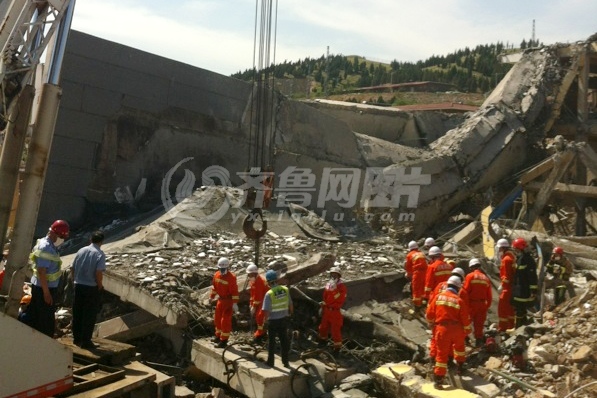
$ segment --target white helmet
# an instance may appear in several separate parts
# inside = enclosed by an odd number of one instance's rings
[[[258,268],[254,263],[250,263],[248,267],[246,269],[246,273],[249,274],[254,273],[258,273]]]
[[[465,273],[463,269],[461,268],[454,268],[451,273],[452,275],[456,275],[461,277],[463,280],[465,277]]]
[[[434,238],[430,237],[429,237],[425,239],[424,244],[425,246],[430,247],[434,246],[435,245],[435,241]]]
[[[230,263],[229,262],[228,258],[223,257],[218,260],[218,268],[228,268]]]
[[[510,247],[510,244],[507,239],[503,238],[502,238],[497,241],[496,246],[499,248],[506,248]]]
[[[329,269],[331,270],[327,271],[331,274],[332,273],[336,273],[340,275],[341,277],[341,272],[340,267],[336,266],[333,267]]]
[[[430,255],[428,256],[437,256],[442,254],[442,253],[441,249],[437,246],[432,246],[429,250],[428,254]]]
[[[408,243],[408,249],[411,250],[418,249],[419,247],[417,242],[413,240]]]
[[[455,286],[460,289],[462,285],[462,282],[459,276],[453,275],[452,277],[451,275],[447,281],[447,284]]]
[[[481,265],[481,263],[479,259],[477,258],[472,258],[469,262],[469,268],[477,267]]]

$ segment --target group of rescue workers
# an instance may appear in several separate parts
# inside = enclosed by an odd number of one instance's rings
[[[462,372],[465,359],[465,344],[470,333],[474,332],[475,346],[480,347],[485,343],[484,325],[492,302],[492,286],[491,281],[481,268],[481,261],[477,258],[472,258],[468,263],[469,273],[455,266],[454,261],[445,259],[440,248],[436,246],[433,238],[426,238],[424,247],[428,252],[426,257],[416,241],[409,242],[405,265],[406,276],[411,282],[412,301],[416,312],[421,313],[425,310],[426,319],[432,332],[429,350],[430,362],[434,364],[434,377],[436,387],[441,389],[452,357],[456,362],[458,374]],[[528,310],[537,304],[538,286],[537,265],[525,239],[517,237],[511,245],[507,239],[498,239],[496,247],[500,260],[500,279],[498,309],[498,331],[504,333],[510,329],[517,328],[528,323],[527,314]],[[570,279],[573,269],[571,262],[565,258],[563,248],[555,247],[546,268],[553,278],[545,280],[546,288],[554,288],[555,306],[564,301],[566,290],[572,298],[575,293]]]
[[[250,297],[249,305],[251,319],[255,321],[256,329],[253,335],[253,343],[262,344],[266,335],[264,326],[267,321],[268,351],[267,365],[274,367],[276,337],[280,340],[282,362],[285,367],[289,367],[289,360],[290,342],[288,336],[289,319],[292,315],[294,309],[288,287],[278,284],[279,274],[271,268],[263,275],[259,274],[259,268],[251,262],[245,270],[249,281]],[[210,301],[215,307],[214,321],[215,331],[213,341],[217,348],[226,348],[232,329],[232,321],[233,313],[238,312],[239,291],[235,274],[229,270],[230,262],[228,258],[219,258],[218,263],[218,271],[213,275]],[[318,328],[319,336],[319,347],[326,347],[330,335],[333,342],[333,355],[338,356],[342,343],[341,329],[343,324],[343,317],[340,310],[346,300],[347,290],[345,285],[341,279],[341,271],[339,267],[332,267],[329,272],[330,280],[326,283],[323,293],[323,299],[320,303],[321,311],[321,321]]]

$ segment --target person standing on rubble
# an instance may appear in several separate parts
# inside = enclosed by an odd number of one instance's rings
[[[270,288],[264,296],[262,309],[264,314],[264,318],[268,323],[268,354],[267,365],[273,368],[274,364],[276,341],[276,336],[279,338],[281,347],[281,356],[284,367],[290,368],[289,361],[290,342],[288,336],[288,319],[293,313],[293,305],[288,288],[277,284],[278,275],[276,271],[269,269],[266,273],[266,280]]]
[[[324,348],[327,344],[328,334],[330,332],[333,343],[334,356],[337,356],[342,346],[342,337],[341,330],[343,323],[343,317],[341,313],[341,309],[347,297],[347,289],[341,278],[341,271],[339,267],[335,266],[329,270],[331,279],[325,284],[323,295],[323,300],[320,304],[322,311],[322,318],[318,329],[319,333],[319,346]]]
[[[500,277],[501,283],[498,289],[499,296],[498,307],[498,331],[503,332],[514,327],[515,312],[512,302],[512,285],[516,270],[516,256],[510,247],[510,244],[507,239],[502,238],[497,241],[496,246],[501,259],[500,268]]]
[[[430,237],[429,237],[424,240],[423,248],[423,252],[428,252],[430,248],[436,245],[435,242],[434,238]],[[426,259],[428,264],[430,264],[432,261],[427,255]]]
[[[526,240],[522,238],[517,238],[512,243],[512,247],[517,251],[518,255],[516,265],[516,269],[512,286],[512,301],[515,311],[515,328],[525,325],[529,323],[527,315],[528,308],[534,307],[538,288],[537,265],[529,249]]]
[[[406,278],[411,281],[411,291],[413,304],[416,312],[422,308],[422,302],[424,297],[425,281],[427,266],[427,261],[425,255],[419,249],[419,247],[416,241],[411,241],[408,245],[409,252],[406,257],[405,266]]]
[[[91,349],[95,348],[95,344],[91,340],[97,315],[100,309],[100,296],[103,289],[103,273],[106,268],[106,258],[104,253],[100,248],[104,240],[104,234],[100,231],[94,231],[91,236],[91,243],[78,251],[71,267],[71,274],[74,285],[73,314],[72,323],[73,343],[76,345],[86,349]]]
[[[428,302],[430,297],[430,296],[436,287],[440,282],[447,281],[451,274],[453,266],[445,262],[441,249],[437,246],[432,246],[429,250],[428,255],[431,260],[426,272],[425,289],[425,297]]]
[[[570,281],[574,268],[574,267],[570,260],[565,256],[563,248],[559,247],[555,247],[552,252],[549,262],[547,264],[547,272],[553,276],[553,279],[544,281],[546,284],[546,288],[554,290],[554,302],[556,306],[564,302],[565,300],[566,291],[568,291],[570,297],[575,297],[574,287]]]
[[[262,308],[263,300],[268,288],[265,278],[258,274],[258,268],[255,264],[251,263],[246,270],[250,286],[250,300],[249,304],[251,317],[255,317],[257,328],[254,334],[254,338],[253,342],[257,344],[261,344],[265,336],[264,325],[264,314]]]
[[[232,321],[233,311],[236,311],[239,297],[237,282],[236,276],[228,269],[230,264],[228,258],[223,257],[218,260],[218,270],[215,274],[212,280],[212,287],[210,295],[210,300],[215,306],[214,322],[215,328],[215,336],[213,340],[217,348],[226,348],[232,328]]]
[[[430,360],[433,364],[435,362],[435,358],[437,354],[437,345],[435,333],[435,328],[431,328],[431,336],[430,340],[429,351]],[[432,302],[437,295],[442,292],[448,288],[448,281],[444,281],[439,283],[431,294],[428,302]],[[454,268],[451,273],[449,277],[455,276],[459,278],[462,284],[465,279],[465,271],[461,268]],[[467,292],[460,288],[458,295],[463,299],[463,304],[466,308],[467,313],[469,313],[468,308],[468,301],[469,301]],[[452,265],[456,264],[452,260]]]
[[[474,328],[475,344],[478,347],[483,344],[484,330],[484,324],[486,320],[488,311],[492,302],[492,289],[491,282],[487,275],[481,269],[481,261],[477,258],[472,258],[469,262],[469,268],[471,271],[465,278],[461,292],[466,292],[468,299],[468,303]]]
[[[471,332],[470,317],[466,305],[458,294],[462,284],[461,279],[457,276],[451,276],[447,282],[448,287],[442,291],[430,301],[426,315],[427,320],[431,328],[435,329],[435,333],[437,346],[437,352],[434,369],[435,387],[439,389],[443,388],[443,381],[447,371],[448,365],[448,361],[452,354],[458,365],[458,369],[459,375],[463,370],[463,366],[466,359],[464,338]]]
[[[55,314],[58,298],[58,287],[60,278],[62,275],[61,265],[62,261],[58,252],[58,248],[69,236],[70,228],[68,223],[63,220],[56,220],[50,227],[46,236],[37,241],[30,255],[30,260],[33,271],[33,275],[31,279],[31,285],[32,297],[28,309],[30,326],[42,333],[53,338],[55,331]]]

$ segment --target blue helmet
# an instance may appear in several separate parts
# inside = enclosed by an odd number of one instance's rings
[[[266,279],[268,282],[277,280],[278,276],[276,271],[272,270],[268,270],[265,275]]]

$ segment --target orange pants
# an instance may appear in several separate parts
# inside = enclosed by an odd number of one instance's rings
[[[486,300],[471,300],[469,305],[472,323],[473,323],[475,339],[482,339],[484,335],[484,324],[487,318],[488,306]]]
[[[412,300],[414,305],[418,307],[422,305],[422,301],[424,296],[425,280],[426,274],[424,270],[414,270],[411,283]]]
[[[509,287],[503,289],[499,297],[498,306],[498,331],[505,331],[514,327],[515,321],[515,312],[514,308],[511,303],[512,293]]]
[[[331,331],[331,335],[335,348],[340,348],[342,345],[342,339],[341,330],[343,323],[343,317],[339,309],[337,310],[331,310],[324,306],[323,309],[322,319],[319,328],[319,337],[323,340],[327,340],[329,331]]]
[[[435,358],[437,354],[437,347],[435,333],[436,333],[436,329],[435,325],[434,325],[431,331],[431,336],[429,350],[429,355],[431,358]]]
[[[226,301],[218,300],[215,311],[214,319],[215,331],[215,335],[220,338],[223,342],[228,340],[232,329],[233,303],[229,300]]]
[[[263,310],[260,308],[256,310],[255,317],[257,328],[254,334],[254,337],[259,337],[265,335],[264,324],[264,314]]]
[[[435,336],[437,351],[434,370],[434,374],[442,377],[446,375],[447,371],[449,357],[453,354],[454,358],[459,364],[464,363],[465,359],[465,346],[464,341],[465,335],[463,326],[457,322],[453,324],[437,324],[435,327]]]

